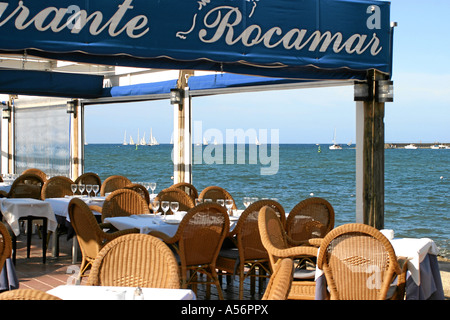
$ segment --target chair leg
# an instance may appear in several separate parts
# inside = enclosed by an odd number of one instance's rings
[[[43,218],[42,235],[42,244],[43,260],[44,265],[46,262],[47,241],[47,226],[48,222],[47,218]]]
[[[32,219],[29,217],[27,217],[27,258],[30,258],[31,245],[32,229]]]

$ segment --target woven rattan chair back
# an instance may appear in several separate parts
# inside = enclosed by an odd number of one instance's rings
[[[43,291],[38,290],[34,289],[16,289],[14,290],[6,291],[0,294],[0,300],[63,300],[59,298]]]
[[[137,192],[133,190],[129,189],[118,189],[107,196],[103,204],[102,211],[102,221],[108,217],[114,217],[135,215],[144,214],[149,214],[150,210],[148,205],[144,198]]]
[[[102,249],[96,257],[89,275],[88,284],[98,286],[117,286],[136,287],[165,288],[176,289],[180,288],[180,281],[178,264],[174,255],[170,248],[158,238],[144,234],[130,234],[122,236],[111,241],[106,245]]]
[[[331,204],[325,199],[316,197],[312,197],[299,202],[290,212],[286,221],[286,229],[288,236],[297,241],[305,240],[313,238],[323,238],[334,226],[335,213]]]
[[[98,175],[99,174],[97,174],[93,172],[85,172],[80,176],[77,178],[76,178],[74,183],[78,185],[79,184],[84,184],[84,185],[88,184],[93,185],[98,185],[101,189],[102,183],[102,181]],[[82,193],[87,195],[87,191],[86,190]],[[81,192],[77,191],[77,195],[78,194]]]
[[[82,255],[79,278],[85,275],[85,273],[92,264],[102,247],[108,242],[122,235],[140,232],[136,229],[132,229],[114,232],[112,233],[107,233],[102,230],[91,210],[85,202],[77,198],[75,198],[70,201],[68,209],[71,223],[75,231]]]
[[[3,269],[6,259],[10,258],[12,253],[12,240],[8,230],[6,226],[1,222],[0,223],[0,270],[4,270]]]
[[[294,261],[290,258],[284,258],[277,261],[272,274],[263,296],[261,300],[287,300],[289,295],[293,279]]]
[[[119,175],[114,175],[105,179],[102,184],[100,190],[100,194],[101,196],[105,196],[106,194],[125,187],[126,186],[132,182],[127,178],[123,176]]]
[[[175,247],[179,256],[181,271],[181,282],[183,289],[191,285],[198,283],[196,275],[198,272],[206,274],[208,282],[216,285],[220,299],[224,299],[216,270],[216,261],[224,239],[229,230],[229,218],[225,208],[215,203],[208,203],[199,205],[192,209],[185,215],[180,224],[176,233],[169,242],[176,243]],[[188,269],[191,271],[192,277],[187,276]]]
[[[180,182],[180,183],[175,184],[170,188],[176,188],[180,189],[188,194],[194,202],[195,204],[195,198],[196,200],[199,196],[197,189],[192,185],[192,184],[184,182]]]
[[[62,176],[56,176],[51,178],[44,182],[41,193],[41,197],[43,200],[49,198],[59,198],[64,197],[67,195],[72,195],[73,193],[71,189],[71,185],[74,182],[69,178]]]
[[[135,183],[131,183],[124,187],[124,189],[129,189],[135,191],[140,194],[140,195],[146,202],[148,206],[150,203],[150,197],[149,192],[146,187],[141,184]]]
[[[98,185],[100,188],[102,184],[100,177],[95,173],[91,172],[88,172],[84,173],[77,178],[76,178],[74,183],[78,185],[79,184],[85,184]]]
[[[260,200],[253,203],[247,208],[244,211],[241,215],[231,234],[235,234],[240,255],[240,258],[245,260],[254,259],[269,259],[267,251],[262,244],[258,226],[258,218],[261,207],[267,206],[271,207],[276,212],[277,216],[285,217],[285,212],[283,207],[277,202],[273,200]]]
[[[171,187],[169,188],[163,189],[163,190],[159,192],[155,199],[160,201],[160,205],[162,201],[177,202],[179,203],[179,211],[186,211],[186,212],[190,210],[195,206],[194,202],[190,196],[185,192],[180,189]],[[166,213],[168,214],[172,214],[171,210],[170,210]]]
[[[45,182],[47,179],[47,174],[41,170],[36,168],[29,168],[22,172],[22,176],[24,174],[34,174],[39,176]]]
[[[26,198],[41,199],[41,194],[42,188],[44,184],[44,180],[40,176],[30,173],[20,175],[12,184],[11,188],[7,196],[9,198]]]
[[[280,257],[276,255],[277,250],[281,250],[286,249],[290,247],[287,241],[286,235],[281,220],[274,209],[266,206],[261,209],[258,218],[258,225],[262,243],[266,250],[267,250],[270,262],[273,268],[275,264]]]
[[[323,240],[319,253],[317,263],[318,267],[324,271],[331,299],[338,300],[386,300],[388,290],[395,274],[402,274],[393,248],[387,238],[375,228],[362,224],[353,223],[339,226],[328,233]]]
[[[221,187],[217,186],[209,186],[202,190],[200,194],[199,193],[199,198],[203,200],[203,201],[206,199],[210,199],[214,202],[216,202],[218,198],[219,199],[229,200],[233,200],[233,204],[232,209],[236,211],[237,207],[236,204],[232,196],[228,191]]]

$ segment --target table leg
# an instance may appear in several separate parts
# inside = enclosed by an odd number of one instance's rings
[[[47,241],[47,228],[48,222],[47,218],[43,218],[42,236],[42,244],[43,260],[44,265],[46,262]]]

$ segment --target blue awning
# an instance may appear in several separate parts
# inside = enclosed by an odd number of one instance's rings
[[[0,93],[7,94],[17,94],[39,96],[61,97],[74,98],[99,98],[102,94],[103,80],[103,76],[93,75],[89,75],[70,73],[51,72],[28,70],[0,70]]]
[[[389,75],[391,71],[392,55],[390,17],[390,2],[374,0],[315,0],[303,1],[281,0],[213,0],[189,1],[169,0],[159,1],[137,0],[51,0],[29,1],[0,2],[0,52],[21,53],[54,59],[120,66],[173,69],[210,70],[278,78],[303,79],[364,79],[367,71],[374,69]]]

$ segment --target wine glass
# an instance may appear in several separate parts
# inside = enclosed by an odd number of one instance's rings
[[[73,193],[73,197],[75,195],[75,191],[76,192],[78,187],[77,184],[71,184],[71,189]]]
[[[161,207],[164,213],[164,221],[166,218],[166,214],[169,209],[170,202],[168,201],[162,201],[161,203]]]
[[[93,184],[92,189],[94,193],[95,198],[98,194],[100,187],[99,185],[94,185]]]
[[[84,195],[83,194],[85,190],[85,185],[83,184],[79,184],[78,187],[79,192],[80,190],[80,195]]]
[[[223,199],[217,199],[216,201],[219,205],[224,206],[225,202],[225,200]]]
[[[93,186],[90,184],[86,184],[85,189],[86,187],[86,191],[88,195],[89,198],[90,196],[90,194],[92,191]]]
[[[179,203],[177,202],[170,202],[170,207],[173,214],[176,214],[177,210],[178,212],[179,207]]]
[[[152,191],[152,194],[154,194],[154,190],[156,189],[156,182],[151,182],[150,181],[149,186]]]
[[[243,199],[243,203],[246,208],[250,205],[251,202],[250,197],[244,197]]]
[[[233,205],[233,200],[229,199],[226,199],[225,202],[225,207],[226,207],[229,214],[230,216],[231,214],[231,209]]]
[[[153,213],[156,214],[159,208],[160,204],[161,203],[157,200],[153,200],[152,203],[152,205]]]

